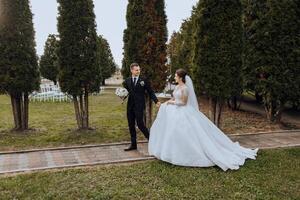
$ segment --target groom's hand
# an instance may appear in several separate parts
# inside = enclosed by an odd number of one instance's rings
[[[157,102],[156,104],[156,108],[157,106],[159,108],[161,104],[161,102]]]

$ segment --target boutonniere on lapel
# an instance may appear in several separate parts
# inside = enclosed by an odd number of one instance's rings
[[[140,81],[140,85],[143,86],[145,85],[145,82],[144,81]]]

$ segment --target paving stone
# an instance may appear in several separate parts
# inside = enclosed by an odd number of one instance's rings
[[[136,161],[150,159],[155,159],[149,156],[148,151],[148,146],[146,142],[139,142],[137,151],[124,151],[124,149],[128,147],[129,143],[119,143],[91,146],[91,145],[67,148],[47,149],[43,149],[31,151],[17,152],[4,152],[0,153],[0,174],[20,172],[37,170],[52,169],[65,167],[88,166],[88,165],[103,164],[118,163]],[[233,135],[229,136],[234,141],[238,141],[242,146],[250,148],[274,148],[283,147],[300,146],[300,131],[293,131],[289,132],[263,133],[258,134],[240,135]]]

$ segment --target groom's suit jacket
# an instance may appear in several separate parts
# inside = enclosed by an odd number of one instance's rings
[[[123,86],[127,89],[129,93],[127,105],[127,109],[134,107],[134,109],[139,110],[143,110],[145,107],[145,96],[146,92],[147,92],[152,100],[156,103],[159,101],[155,95],[155,94],[150,85],[149,80],[148,82],[145,78],[139,77],[135,86],[132,80],[132,77],[128,77],[123,83]]]

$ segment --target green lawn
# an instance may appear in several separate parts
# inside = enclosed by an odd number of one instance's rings
[[[231,171],[223,172],[218,167],[204,168],[195,168],[179,167],[158,161],[152,161],[135,164],[125,165],[101,166],[88,168],[72,169],[50,172],[40,172],[0,178],[0,191],[1,199],[231,199],[258,199],[265,200],[300,199],[300,148],[292,148],[288,149],[264,150],[259,152],[257,160],[248,160],[245,165],[237,171]]]
[[[23,149],[43,147],[61,146],[77,144],[86,144],[110,142],[129,140],[129,135],[127,126],[126,111],[126,104],[122,105],[120,99],[110,92],[106,92],[99,96],[90,96],[90,120],[91,126],[96,130],[88,131],[76,131],[77,126],[75,119],[73,104],[71,103],[64,103],[38,102],[30,103],[29,124],[33,130],[25,133],[11,132],[10,130],[13,126],[13,121],[9,97],[4,95],[0,96],[0,150],[8,150]]]

